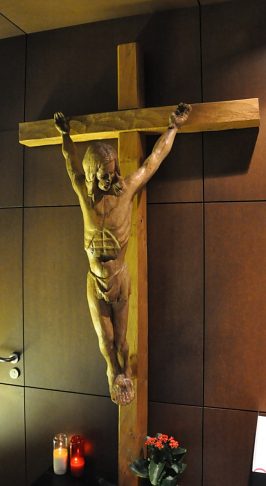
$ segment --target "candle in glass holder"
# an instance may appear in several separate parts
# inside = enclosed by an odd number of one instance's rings
[[[70,460],[70,464],[71,474],[75,477],[81,477],[83,474],[84,473],[85,461],[84,457],[80,456],[72,456]]]
[[[60,433],[55,436],[53,440],[53,465],[54,473],[57,475],[61,475],[65,474],[67,470],[68,450],[67,442],[67,438],[66,434]]]
[[[76,435],[71,438],[70,443],[70,464],[71,474],[75,477],[80,477],[83,475],[84,471],[85,464],[84,451],[84,442],[81,436],[77,435]]]

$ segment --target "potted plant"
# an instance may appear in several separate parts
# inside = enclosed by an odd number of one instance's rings
[[[140,458],[136,460],[129,466],[132,472],[138,476],[149,480],[149,484],[156,486],[177,486],[180,475],[184,472],[187,465],[183,463],[183,458],[187,451],[185,448],[180,447],[179,442],[172,437],[158,432],[155,437],[146,436],[145,444],[147,447],[147,451],[146,458]]]

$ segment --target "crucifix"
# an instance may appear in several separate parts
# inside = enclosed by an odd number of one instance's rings
[[[146,184],[156,171],[171,150],[177,131],[187,120],[191,110],[191,106],[180,102],[175,113],[171,113],[169,120],[169,126],[165,133],[160,136],[151,153],[137,170],[124,178],[121,174],[116,149],[111,145],[100,141],[88,142],[87,149],[81,163],[75,143],[71,139],[69,121],[61,111],[54,114],[55,125],[62,137],[62,149],[66,164],[66,168],[74,190],[78,197],[83,216],[84,228],[84,247],[88,257],[89,269],[87,276],[87,296],[92,322],[98,337],[100,349],[107,366],[107,376],[111,400],[118,405],[127,405],[131,403],[135,394],[127,338],[127,330],[129,303],[129,298],[131,291],[130,275],[125,260],[131,227],[131,220],[134,198]]]
[[[139,480],[129,472],[128,464],[139,455],[147,427],[147,331],[148,327],[147,306],[147,268],[146,245],[146,194],[144,189],[134,198],[133,205],[132,228],[126,258],[132,283],[130,300],[127,338],[130,348],[130,363],[135,384],[135,396],[126,407],[119,407],[119,486],[135,486]],[[124,178],[137,171],[144,158],[144,146],[142,134],[159,134],[167,131],[169,115],[177,106],[154,108],[144,108],[142,78],[139,59],[139,50],[136,44],[118,45],[118,108],[118,112],[71,117],[71,140],[78,142],[94,140],[118,139],[118,159],[122,162],[121,171]],[[179,133],[252,127],[258,126],[259,120],[258,99],[250,99],[221,102],[196,104],[192,105],[192,112],[187,123],[179,129]],[[20,143],[30,146],[36,146],[61,143],[62,139],[51,119],[37,122],[20,123]],[[97,252],[97,241],[92,249]],[[107,239],[111,236],[105,235]]]

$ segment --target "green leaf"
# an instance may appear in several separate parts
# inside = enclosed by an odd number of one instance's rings
[[[162,486],[177,486],[178,477],[176,476],[170,476],[170,475],[166,477],[162,480],[161,485]]]
[[[148,467],[148,463],[146,459],[138,459],[129,465],[129,467],[133,473],[140,477],[144,478],[148,478],[149,476]]]
[[[182,462],[176,462],[178,463],[173,463],[171,464],[171,468],[175,473],[179,475],[183,473],[186,468],[186,464],[180,463]]]
[[[149,470],[149,477],[152,485],[156,486],[159,485],[160,476],[161,476],[165,467],[165,462],[161,462],[157,463],[152,460],[151,460],[148,468]]]
[[[173,449],[172,450],[173,455],[183,455],[187,453],[187,449],[181,447],[177,447],[179,448]]]
[[[178,463],[172,463],[171,465],[171,469],[173,469],[175,473],[179,474],[180,470],[182,466],[183,465],[179,465]]]
[[[181,463],[183,464],[179,464],[179,474],[182,474],[186,468],[187,466],[187,464]]]

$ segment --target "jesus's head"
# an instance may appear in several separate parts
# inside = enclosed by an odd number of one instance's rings
[[[117,158],[117,153],[112,145],[101,142],[90,142],[89,144],[83,160],[83,167],[85,175],[85,181],[89,197],[93,197],[95,193],[96,187],[105,193],[114,187],[114,191],[119,190],[120,175],[120,171]]]

